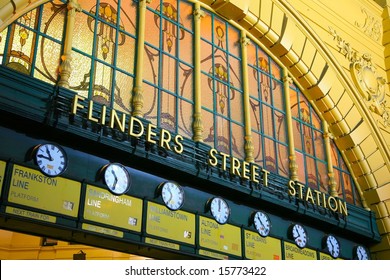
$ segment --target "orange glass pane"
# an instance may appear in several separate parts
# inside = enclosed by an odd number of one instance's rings
[[[274,129],[273,116],[271,108],[269,106],[263,105],[262,108],[262,113],[263,121],[262,126],[263,124],[263,130],[264,134],[270,136],[270,137],[274,137]]]
[[[189,138],[192,138],[193,134],[192,130],[193,106],[191,103],[186,102],[183,100],[179,100],[179,126],[178,133]]]
[[[204,128],[203,135],[204,143],[214,147],[214,137],[216,136],[216,132],[214,130],[215,126],[214,123],[213,114],[208,111],[204,110],[202,110],[202,115]]]
[[[135,40],[131,37],[121,32],[120,31],[118,40],[119,38],[120,45],[118,42],[117,57],[117,67],[130,73],[134,73],[135,50],[136,49],[135,44]]]
[[[182,97],[183,97],[189,100],[193,100],[193,69],[183,64],[179,64],[179,74],[177,78],[178,78],[179,82],[179,90],[178,94]]]
[[[146,17],[145,21],[148,23],[145,28],[145,42],[154,46],[155,47],[159,47],[160,43],[160,30],[158,27],[160,24],[160,17],[159,15],[152,12],[147,9],[146,12],[145,17]]]
[[[256,164],[263,166],[263,161],[262,142],[262,138],[260,134],[254,133],[252,135],[252,141],[254,148],[254,156]]]
[[[213,98],[213,91],[212,93],[213,85],[213,80],[208,76],[204,74],[201,75],[202,96],[202,106],[203,106],[211,110],[213,110],[213,103],[214,105]]]
[[[252,130],[259,131],[260,131],[262,125],[260,122],[260,117],[259,113],[260,107],[260,103],[258,100],[251,98],[250,99],[250,110],[251,126]]]
[[[176,119],[177,114],[176,109],[176,104],[175,100],[176,100],[175,96],[165,92],[161,92],[160,102],[161,102],[161,120],[160,126],[172,132],[175,132],[177,124]]]
[[[99,22],[97,26],[97,35],[95,39],[96,40],[96,44],[95,48],[96,50],[97,58],[105,62],[113,65],[114,63],[113,59],[114,59],[115,48],[116,34],[116,29],[110,25],[105,24],[101,22]]]
[[[191,65],[193,65],[193,35],[190,33],[186,31],[183,31],[182,33],[182,37],[180,38],[179,45],[180,46],[179,55],[180,60],[181,60]]]
[[[171,56],[165,55],[161,55],[161,64],[160,66],[161,70],[160,74],[161,84],[162,88],[172,92],[176,92],[177,75],[177,61],[173,58]]]
[[[145,83],[143,83],[144,95],[144,109],[143,107],[144,113],[144,118],[148,119],[153,124],[157,125],[157,99],[158,95],[157,88],[151,86]]]
[[[96,102],[107,105],[107,106],[111,106],[112,91],[113,69],[101,63],[96,62],[94,66],[95,70],[95,73],[93,81],[92,99]]]
[[[158,61],[159,63],[159,57],[160,53],[155,49],[151,47],[147,46],[145,46],[144,51],[144,68],[143,78],[148,81],[156,85],[157,85],[158,81],[159,69],[158,65],[159,67]]]
[[[278,172],[281,176],[288,177],[289,175],[289,160],[288,147],[283,145],[278,144]]]
[[[243,126],[238,125],[234,123],[231,123],[232,130],[231,137],[232,154],[233,156],[242,160],[245,158],[244,145],[244,130]]]

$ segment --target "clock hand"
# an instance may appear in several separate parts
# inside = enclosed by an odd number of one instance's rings
[[[220,213],[221,207],[221,201],[219,199],[218,204],[218,210]]]
[[[46,158],[51,161],[53,160],[53,159],[48,148],[48,146],[46,146],[46,153],[48,154],[49,158]]]
[[[41,154],[38,154],[37,157],[39,158],[43,158],[48,160],[52,160],[50,158]]]
[[[118,179],[114,171],[112,169],[111,172],[114,176],[115,180],[114,179],[113,190],[115,190],[116,185],[118,181]]]

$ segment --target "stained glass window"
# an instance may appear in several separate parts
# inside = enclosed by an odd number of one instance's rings
[[[56,0],[39,7],[25,14],[7,28],[8,29],[0,34],[0,53],[2,64],[21,73],[32,76],[49,83],[56,84],[58,77],[58,70],[62,47],[66,10],[66,6],[62,1]],[[6,42],[7,35],[7,31],[9,36]]]
[[[296,151],[299,174],[299,180],[314,189],[324,192],[328,192],[328,181],[327,168],[325,156],[325,147],[322,128],[322,123],[318,116],[308,101],[299,89],[294,84],[290,89],[290,100],[293,120],[292,121],[294,141]]]
[[[236,29],[215,15],[207,12],[201,21],[201,57],[202,85],[201,89],[202,93],[202,110],[204,129],[204,142],[222,152],[227,153],[239,158],[244,159],[244,143],[243,106],[241,68],[240,32]]]
[[[155,124],[172,132],[191,138],[192,134],[193,78],[193,39],[192,4],[183,1],[171,0],[165,0],[163,1],[154,1],[148,5],[146,13],[146,20],[147,24],[145,32],[144,67],[144,118]]]
[[[110,106],[119,111],[127,112],[131,112],[131,94],[133,87],[136,35],[136,18],[137,6],[134,1],[126,2],[126,5],[121,5],[121,1],[109,0],[80,0],[78,1],[82,8],[82,12],[78,13],[75,18],[76,22],[73,40],[72,65],[72,74],[69,81],[71,89],[75,90],[79,94],[90,98],[96,102]]]
[[[360,196],[357,190],[351,175],[348,170],[343,158],[342,157],[333,140],[331,142],[331,153],[334,173],[336,182],[337,192],[341,198],[352,204],[362,206]]]
[[[268,55],[261,50],[259,46],[252,42],[248,46],[248,76],[250,96],[250,105],[251,125],[254,148],[254,154],[255,162],[269,171],[288,177],[289,173],[288,164],[288,154],[284,103],[283,86],[281,79],[281,69],[270,59]]]

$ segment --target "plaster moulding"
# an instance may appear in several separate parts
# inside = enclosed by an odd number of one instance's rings
[[[381,117],[380,123],[385,127],[390,127],[390,108],[387,104],[386,96],[387,94],[387,80],[377,73],[376,68],[373,64],[369,53],[365,53],[362,55],[351,47],[350,43],[345,40],[331,27],[329,27],[330,32],[336,42],[340,53],[348,59],[350,63],[350,70],[354,83],[357,88],[360,95],[367,105],[371,112],[375,113]]]

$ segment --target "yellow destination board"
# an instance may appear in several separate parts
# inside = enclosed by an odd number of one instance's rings
[[[322,260],[342,260],[344,259],[340,258],[335,259],[331,256],[329,254],[323,253],[320,252],[319,255],[320,255],[319,259]]]
[[[85,230],[103,234],[121,238],[123,238],[124,234],[122,231],[120,231],[108,228],[98,226],[85,223],[82,224],[82,229]]]
[[[162,247],[176,250],[180,250],[180,246],[177,244],[160,240],[146,237],[145,239],[145,243],[154,245]]]
[[[211,249],[221,252],[238,256],[242,256],[241,239],[241,229],[235,226],[227,224],[222,225],[211,219],[205,217],[199,216],[199,242],[200,246]]]
[[[176,241],[194,245],[195,243],[195,215],[184,211],[172,211],[162,205],[157,204],[152,202],[148,202],[147,211],[147,215],[146,232],[149,234],[170,239]]]
[[[0,161],[0,196],[2,192],[2,186],[3,184],[5,171],[6,167],[6,163],[2,161]]]
[[[80,197],[81,185],[79,182],[59,177],[48,177],[36,170],[24,167],[15,164],[13,167],[9,193],[8,200],[11,202],[44,210],[70,216],[77,217],[78,213]]]
[[[308,248],[301,249],[294,244],[288,242],[284,242],[285,255],[285,259],[288,260],[317,260],[317,255],[315,250],[307,249]]]
[[[141,231],[142,211],[142,200],[137,198],[126,195],[116,196],[107,190],[93,186],[87,185],[84,209],[84,218],[88,220],[123,228],[139,232]]]
[[[269,237],[264,238],[260,236],[257,232],[247,231],[249,230],[244,230],[245,240],[245,257],[249,259],[258,260],[282,260],[281,241],[275,238]]]

